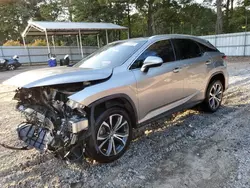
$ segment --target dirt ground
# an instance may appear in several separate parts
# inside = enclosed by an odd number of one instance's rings
[[[39,154],[36,150],[26,151],[13,151],[0,147],[0,187],[154,187],[158,188],[162,187],[167,188],[229,188],[233,187],[240,188],[250,188],[250,182],[250,98],[250,61],[230,60],[234,62],[227,63],[230,75],[230,87],[225,95],[224,105],[215,114],[207,114],[194,109],[188,110],[177,114],[170,119],[163,119],[148,126],[140,129],[137,133],[140,136],[134,140],[129,149],[122,158],[117,161],[110,164],[101,164],[90,162],[83,162],[83,164],[68,163],[57,159],[48,154]],[[15,133],[16,125],[21,121],[22,117],[14,109],[15,103],[11,99],[13,94],[4,92],[13,90],[13,88],[1,85],[0,90],[0,141],[10,144],[16,139]],[[0,80],[9,77],[9,72],[0,72]]]

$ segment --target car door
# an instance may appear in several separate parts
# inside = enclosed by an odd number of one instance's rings
[[[139,56],[131,67],[136,79],[137,83],[137,95],[139,103],[139,118],[141,119],[139,122],[149,119],[163,111],[156,110],[158,109],[176,101],[177,101],[183,97],[183,74],[179,71],[181,66],[181,62],[175,62],[175,58],[173,48],[170,40],[163,40],[154,43],[150,46]],[[162,58],[164,63],[161,66],[149,68],[149,70],[145,73],[140,70],[143,64],[143,61],[149,56],[157,56]]]
[[[208,54],[202,52],[197,42],[194,41],[190,39],[172,39],[172,42],[174,46],[176,54],[176,59],[177,61],[182,63],[182,72],[184,75],[184,86],[183,88],[184,96],[191,99],[192,98],[199,95],[202,89],[204,89],[204,86],[206,82],[206,78],[209,71],[207,68],[207,64],[209,63],[209,58]]]

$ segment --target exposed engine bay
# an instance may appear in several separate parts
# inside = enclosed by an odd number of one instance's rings
[[[35,148],[41,152],[50,151],[62,159],[76,160],[83,158],[85,141],[89,136],[88,109],[83,105],[67,98],[69,96],[82,89],[91,83],[85,82],[81,83],[63,85],[59,85],[33,88],[19,88],[16,92],[14,99],[18,101],[16,108],[19,111],[25,116],[26,121],[20,124],[17,129],[19,139],[25,142],[29,148]]]

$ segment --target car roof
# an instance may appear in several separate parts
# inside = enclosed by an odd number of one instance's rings
[[[165,34],[163,35],[156,35],[149,37],[134,38],[123,40],[126,41],[153,41],[157,40],[172,39],[176,38],[183,39],[181,38],[186,39],[190,39],[202,42],[207,41],[203,39],[195,36],[190,35],[178,34]]]
[[[190,39],[205,45],[211,47],[216,48],[210,44],[209,41],[199,37],[191,35],[177,34],[166,34],[162,35],[156,35],[149,37],[141,38],[150,42],[158,41],[158,40],[175,39]],[[133,40],[132,38],[131,40]]]
[[[190,35],[178,34],[165,34],[163,35],[156,35],[149,37],[148,36],[148,40],[154,40],[169,39],[175,39],[173,38],[186,39],[201,40],[205,40],[198,37]]]
[[[130,42],[143,41],[152,43],[160,40],[175,39],[190,39],[205,45],[209,47],[216,48],[210,44],[209,41],[206,40],[198,37],[196,36],[180,34],[165,34],[163,35],[156,35],[149,37],[134,38],[123,40],[121,41],[126,42]],[[122,42],[120,41],[115,41],[118,42]]]

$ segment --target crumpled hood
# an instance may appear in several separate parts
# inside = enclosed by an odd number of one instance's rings
[[[17,75],[3,82],[4,85],[10,85],[27,88],[42,86],[54,85],[59,84],[74,83],[86,81],[91,81],[104,79],[109,77],[112,73],[112,68],[98,69],[90,69],[74,67],[54,67],[52,68],[44,68],[25,72]]]

